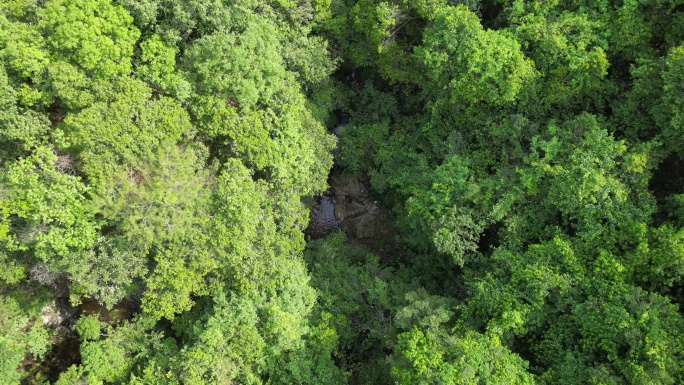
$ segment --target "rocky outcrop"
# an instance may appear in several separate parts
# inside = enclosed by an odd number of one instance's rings
[[[322,237],[341,229],[350,237],[359,238],[369,238],[376,235],[379,215],[379,207],[367,188],[359,179],[343,176],[334,176],[329,179],[330,188],[311,211],[311,218],[307,233],[314,237]]]
[[[335,176],[330,178],[330,185],[335,195],[335,216],[340,222],[340,227],[348,236],[358,238],[369,238],[376,235],[376,229],[378,224],[379,210],[378,204],[373,198],[368,188],[359,180],[355,178],[340,176]]]
[[[74,308],[67,306],[60,302],[54,300],[43,307],[41,310],[40,316],[43,326],[51,328],[56,328],[70,321],[74,316],[76,312]]]

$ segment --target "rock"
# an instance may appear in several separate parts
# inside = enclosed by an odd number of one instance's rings
[[[340,222],[340,226],[347,235],[357,238],[369,238],[375,236],[380,211],[377,203],[373,198],[368,188],[359,179],[340,176],[335,176],[330,178],[330,186],[334,193],[335,201],[335,216]]]
[[[53,328],[60,326],[64,321],[69,319],[72,315],[70,311],[57,304],[55,300],[50,303],[42,308],[40,316],[43,326]]]
[[[359,179],[342,176],[332,176],[329,181],[331,187],[324,196],[319,198],[319,203],[312,208],[309,226],[306,232],[313,237],[318,238],[326,236],[341,229],[350,237],[359,238],[368,238],[373,237],[377,234],[378,220],[380,211],[378,205],[364,184]]]

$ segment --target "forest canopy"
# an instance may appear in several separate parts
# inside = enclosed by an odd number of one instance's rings
[[[196,0],[0,0],[0,384],[682,384],[684,379],[684,0],[563,1],[559,0]],[[325,234],[311,229],[326,224]]]

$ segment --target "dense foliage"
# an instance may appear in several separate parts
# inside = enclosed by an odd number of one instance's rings
[[[329,384],[684,384],[684,96],[684,0],[563,1],[557,0],[246,0],[0,0],[0,384]],[[335,172],[365,180],[383,209],[376,239],[357,240],[340,233],[316,240],[305,238],[311,197],[324,191],[333,164],[334,126],[340,137]]]

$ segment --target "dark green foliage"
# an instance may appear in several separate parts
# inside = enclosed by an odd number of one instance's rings
[[[391,269],[380,267],[377,256],[360,247],[346,246],[344,234],[339,233],[331,238],[310,243],[306,253],[307,262],[314,279],[313,286],[319,291],[318,316],[327,321],[339,337],[336,352],[343,370],[354,372],[367,383],[386,383],[389,379],[389,367],[383,361],[383,353],[391,348],[397,331],[392,319],[392,313],[403,301],[402,297],[407,285],[396,279]]]
[[[454,365],[454,357],[461,357],[448,344],[465,345],[489,338],[487,344],[500,344],[511,353],[510,383],[537,380],[546,383],[679,383],[684,373],[675,363],[682,359],[682,315],[675,304],[681,303],[679,233],[681,229],[680,173],[674,170],[681,157],[681,124],[678,120],[681,33],[674,31],[683,19],[680,6],[663,2],[503,2],[482,2],[476,14],[461,6],[441,4],[426,12],[417,5],[350,4],[333,9],[339,14],[329,28],[334,40],[349,56],[353,65],[371,67],[357,69],[358,79],[353,82],[359,102],[352,107],[350,125],[344,129],[342,158],[354,173],[370,175],[372,186],[390,209],[402,245],[410,250],[387,264],[421,279],[437,296],[457,299],[444,326],[432,331],[424,325],[399,334],[393,357],[395,379],[409,383],[445,383],[476,375],[482,383],[500,383],[506,380],[478,371],[477,351],[468,353]],[[408,55],[393,60],[389,70],[383,56],[395,48]],[[344,17],[353,28],[339,29]],[[496,26],[496,30],[484,29],[481,24]]]

